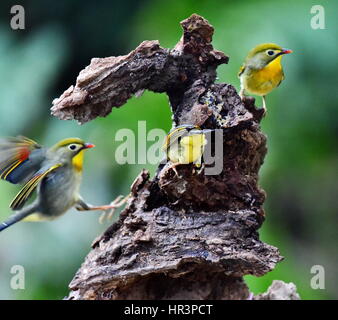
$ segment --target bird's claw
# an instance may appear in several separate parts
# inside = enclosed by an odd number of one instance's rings
[[[176,164],[171,164],[166,170],[166,171],[170,170],[170,169],[174,171],[175,175],[179,178],[183,178],[182,177],[178,172],[176,168],[176,167],[180,165],[180,163],[174,163]]]
[[[123,197],[125,196],[120,195],[112,202],[108,205],[104,206],[101,207],[103,212],[100,216],[99,219],[99,223],[104,223],[105,221],[109,221],[113,218],[116,208],[118,208],[125,204],[129,196]]]
[[[205,167],[205,163],[203,162],[198,168],[196,171],[197,173],[197,175],[199,175],[204,171]]]

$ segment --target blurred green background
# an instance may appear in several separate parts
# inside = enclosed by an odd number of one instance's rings
[[[146,92],[140,99],[133,98],[122,108],[116,109],[106,118],[96,120],[82,126],[72,121],[60,121],[50,116],[50,103],[74,82],[79,71],[89,64],[90,58],[126,54],[144,40],[159,39],[162,46],[172,48],[182,35],[179,22],[194,13],[205,16],[215,28],[213,45],[230,56],[230,63],[218,68],[218,81],[230,83],[239,88],[237,72],[248,50],[260,42],[274,42],[295,51],[283,59],[286,79],[279,88],[267,97],[268,113],[261,126],[268,137],[269,151],[262,168],[260,184],[269,195],[265,204],[266,221],[261,230],[261,239],[278,247],[285,258],[274,271],[260,278],[246,277],[251,290],[256,293],[265,291],[274,278],[295,283],[303,299],[336,299],[338,295],[337,275],[338,209],[337,184],[338,161],[337,50],[338,28],[337,20],[338,6],[336,1],[287,0],[235,1],[196,1],[128,0],[108,1],[63,0],[53,1],[36,0],[32,1],[0,1],[0,136],[24,134],[48,146],[67,136],[77,136],[96,144],[97,148],[87,153],[82,191],[83,197],[93,204],[109,203],[116,195],[128,193],[130,184],[141,169],[146,166],[153,174],[155,167],[151,165],[118,165],[114,160],[114,152],[117,145],[114,141],[116,130],[123,128],[137,130],[137,120],[147,120],[147,129],[160,128],[169,131],[171,124],[167,96]],[[89,250],[92,240],[107,228],[108,224],[99,225],[97,213],[80,213],[73,211],[51,223],[20,223],[0,234],[0,299],[60,299],[67,295],[67,286]],[[0,220],[5,219],[9,213],[8,204],[19,188],[1,181],[0,186]],[[26,30],[13,31],[10,27],[10,7],[15,4],[22,4],[26,11]],[[311,17],[310,8],[317,3],[325,8],[326,30],[312,30],[310,23]],[[23,265],[26,273],[25,291],[10,289],[11,269],[13,265]],[[325,269],[325,290],[313,290],[310,285],[311,275],[310,270],[313,265],[322,265]],[[261,105],[261,99],[257,98],[257,105]]]

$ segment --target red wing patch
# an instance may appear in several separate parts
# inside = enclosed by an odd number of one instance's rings
[[[18,157],[21,160],[19,161],[24,161],[28,159],[29,156],[31,151],[28,147],[23,147],[25,148],[20,148],[18,154],[19,152]]]
[[[37,143],[30,139],[25,137],[19,136],[21,137],[13,137],[5,138],[0,140],[0,179],[7,180],[10,174],[24,162],[28,159],[32,151],[36,149],[41,148]]]

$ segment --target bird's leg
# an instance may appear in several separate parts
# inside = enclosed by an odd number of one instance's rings
[[[75,207],[77,211],[106,211],[111,209],[115,209],[121,206],[125,203],[128,198],[128,196],[126,197],[124,197],[120,195],[112,202],[109,205],[95,206],[88,204],[82,199],[78,200],[78,201]]]
[[[266,104],[266,100],[265,96],[262,96],[263,105],[263,109],[264,113],[263,114],[263,118],[265,116],[267,111]]]
[[[167,170],[172,169],[175,173],[177,177],[181,177],[180,176],[177,170],[176,169],[177,166],[182,165],[179,163],[174,163],[170,165]]]
[[[111,219],[115,211],[115,209],[120,207],[124,204],[125,204],[127,200],[129,197],[129,195],[125,197],[121,195],[108,205],[99,206],[95,206],[88,204],[82,199],[78,200],[76,207],[75,205],[76,210],[81,211],[103,211],[103,214],[100,216],[99,221],[101,224],[107,217],[107,221]]]
[[[205,167],[205,163],[203,161],[202,163],[199,167],[197,171],[197,175],[199,175],[204,171]]]
[[[198,176],[199,175],[203,172],[203,171],[205,167],[204,161],[203,163],[202,160],[202,156],[196,161],[195,161],[194,165],[195,165],[193,169],[193,173],[194,175],[196,171]]]

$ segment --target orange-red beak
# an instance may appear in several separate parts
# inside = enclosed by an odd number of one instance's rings
[[[85,150],[86,149],[94,148],[95,146],[95,145],[90,143],[86,143],[84,146]]]
[[[288,54],[294,52],[292,50],[288,49],[282,49],[282,52],[280,53],[284,54]]]

